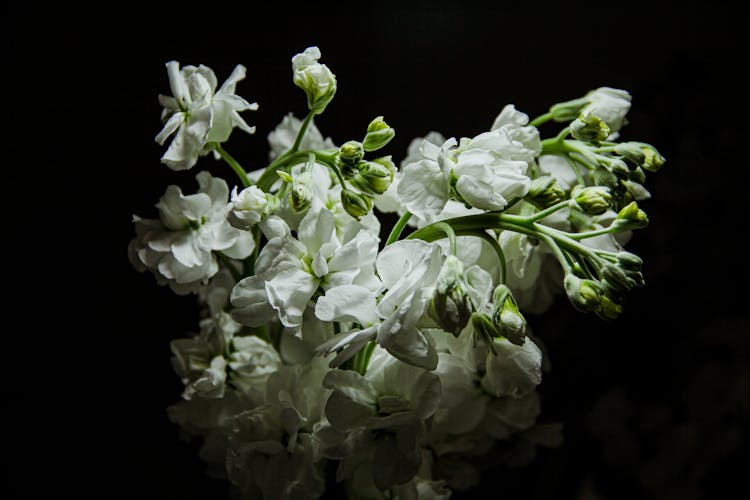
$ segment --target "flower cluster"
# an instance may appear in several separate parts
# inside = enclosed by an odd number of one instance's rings
[[[239,65],[217,93],[215,74],[208,68],[166,63],[173,96],[160,96],[166,126],[156,139],[161,145],[175,135],[161,161],[174,169],[190,169],[209,151],[235,171],[238,183],[230,189],[226,181],[201,170],[196,176],[199,190],[190,195],[171,185],[157,204],[158,219],[134,218],[136,234],[128,249],[132,264],[180,294],[196,294],[204,312],[198,334],[172,341],[173,367],[184,384],[182,400],[169,409],[170,418],[191,435],[203,438],[201,454],[213,475],[228,478],[243,498],[320,498],[331,470],[350,498],[448,498],[453,489],[467,489],[477,482],[483,458],[502,442],[504,462],[519,465],[533,459],[535,447],[561,443],[560,425],[536,422],[541,410],[538,392],[545,356],[522,311],[541,314],[563,289],[575,308],[614,320],[622,311],[628,291],[644,284],[640,258],[622,248],[632,231],[649,222],[638,202],[650,196],[643,186],[646,171],[657,171],[665,161],[655,148],[642,142],[616,142],[631,101],[626,91],[601,87],[578,99],[558,104],[534,121],[510,104],[501,109],[489,130],[470,138],[447,138],[436,132],[414,140],[399,168],[390,156],[377,154],[396,134],[382,116],[374,118],[361,136],[337,144],[322,135],[312,121],[332,102],[338,83],[315,46],[292,58],[293,82],[305,92],[309,113],[302,121],[289,113],[268,137],[270,165],[249,173],[222,146],[234,128],[253,133],[238,112],[258,108],[234,93],[246,70]],[[381,237],[380,212],[400,216],[388,235]],[[561,122],[558,135],[542,140],[538,127],[549,121]]]

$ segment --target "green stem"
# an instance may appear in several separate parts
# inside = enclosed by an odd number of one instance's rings
[[[253,184],[248,177],[246,172],[240,165],[228,152],[223,149],[219,143],[214,143],[213,148],[232,169],[233,169],[240,179],[244,187],[248,187]]]
[[[535,222],[544,218],[551,214],[556,212],[568,206],[570,200],[565,200],[560,202],[545,209],[535,213],[529,216],[525,217],[526,222],[530,223]]]
[[[610,233],[617,232],[615,227],[610,226],[600,229],[586,232],[576,233],[570,233],[569,237],[577,241],[588,238]]]
[[[347,190],[346,183],[346,182],[341,171],[338,166],[337,166],[333,163],[329,163],[328,166],[335,174],[342,188],[342,190]]]
[[[405,226],[412,215],[409,211],[406,211],[399,219],[393,228],[386,242],[385,247],[397,241],[402,233]]]
[[[252,228],[252,234],[255,242],[255,246],[251,255],[245,261],[245,266],[244,270],[246,276],[251,276],[255,274],[255,263],[256,263],[260,248],[261,233],[260,229],[257,225]]]
[[[580,186],[585,186],[586,184],[584,180],[577,163],[568,154],[562,155],[566,160],[573,171]]]
[[[531,126],[537,127],[539,126],[544,123],[545,123],[553,118],[553,116],[552,112],[549,112],[544,114],[537,117],[528,124]]]
[[[310,111],[307,116],[303,122],[292,147],[287,154],[292,154],[296,152],[299,148],[305,133],[307,129],[315,114],[314,112]]]
[[[338,151],[337,149],[314,151],[308,150],[302,151],[298,151],[292,154],[286,154],[272,162],[264,171],[258,180],[257,186],[265,192],[269,192],[274,183],[278,178],[277,170],[284,169],[290,165],[294,165],[306,161],[310,153],[313,153],[317,162],[327,165],[332,165]]]
[[[491,235],[484,231],[479,231],[469,234],[469,235],[478,237],[486,241],[493,249],[498,257],[500,269],[499,283],[505,283],[507,276],[507,265],[503,250],[497,239],[492,237]]]
[[[449,224],[440,221],[435,223],[434,222],[434,227],[444,232],[448,239],[450,243],[450,249],[451,255],[456,256],[456,235],[453,229]]]
[[[229,258],[221,252],[215,251],[214,253],[224,266],[228,268],[234,279],[238,282],[242,279],[242,275],[238,269],[233,265],[230,258]]]
[[[376,345],[374,341],[369,341],[363,349],[362,349],[355,355],[353,368],[361,375],[365,375],[372,354]]]

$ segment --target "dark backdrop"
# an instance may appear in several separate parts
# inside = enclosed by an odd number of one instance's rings
[[[12,479],[2,485],[18,498],[88,497],[224,498],[226,485],[206,478],[194,444],[183,443],[164,410],[179,398],[180,384],[170,367],[168,341],[196,329],[197,314],[191,298],[180,298],[130,268],[125,251],[132,234],[131,213],[154,216],[154,204],[169,182],[192,188],[194,171],[176,174],[158,162],[163,150],[152,141],[160,126],[157,94],[170,91],[163,64],[170,59],[213,67],[221,83],[238,62],[249,70],[237,93],[261,104],[258,112],[244,114],[259,130],[253,138],[236,132],[226,147],[249,167],[262,167],[266,153],[265,136],[288,110],[304,116],[304,96],[291,82],[290,57],[310,45],[318,45],[340,82],[337,96],[317,124],[338,142],[358,136],[372,117],[382,114],[398,131],[387,151],[401,158],[411,138],[435,129],[448,136],[471,136],[487,129],[506,102],[536,117],[551,104],[605,85],[628,89],[634,104],[622,137],[654,143],[669,160],[665,168],[648,180],[653,199],[644,204],[652,225],[636,234],[629,248],[644,257],[647,287],[634,292],[621,319],[608,323],[577,313],[562,299],[546,315],[529,319],[551,356],[552,368],[542,382],[543,421],[561,421],[565,427],[565,446],[540,452],[536,462],[523,469],[492,469],[479,488],[454,498],[687,498],[714,498],[743,484],[747,459],[750,371],[748,366],[747,259],[742,237],[747,176],[739,130],[746,121],[747,95],[736,68],[745,64],[741,15],[719,3],[680,2],[636,8],[625,2],[596,5],[472,8],[417,2],[396,7],[374,1],[367,10],[310,2],[304,7],[280,5],[267,12],[208,3],[199,9],[181,4],[135,11],[124,7],[5,8],[4,37],[10,68],[5,82],[6,138],[3,191],[10,230],[4,248],[8,288],[3,348],[4,454]],[[199,164],[221,172],[224,167],[208,158]]]

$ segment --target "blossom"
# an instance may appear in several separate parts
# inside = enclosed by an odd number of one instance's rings
[[[304,52],[297,54],[292,58],[293,74],[294,84],[306,91],[309,109],[316,114],[322,113],[328,104],[333,98],[337,89],[337,84],[335,76],[325,64],[321,64],[317,62],[321,58],[321,53],[318,47],[307,47]]]
[[[168,284],[177,293],[184,294],[197,291],[200,285],[205,283],[220,270],[215,251],[233,259],[243,259],[249,256],[254,248],[254,241],[251,234],[231,227],[224,217],[224,208],[227,202],[228,190],[226,182],[203,171],[196,176],[200,188],[196,194],[184,195],[178,186],[170,185],[156,206],[160,215],[159,219],[143,219],[135,215],[136,238],[129,245],[129,256],[136,269],[143,271],[147,269],[152,271],[160,284]]]
[[[238,193],[236,187],[232,190],[230,203],[225,207],[225,214],[228,222],[234,227],[238,229],[248,230],[273,213],[279,205],[278,199],[273,195],[264,192],[256,186],[252,185],[244,189]]]
[[[227,474],[231,482],[239,488],[244,498],[313,499],[318,498],[323,494],[325,483],[323,463],[313,461],[312,431],[321,418],[323,405],[330,391],[323,388],[321,382],[327,371],[323,362],[315,361],[305,365],[283,366],[269,377],[266,387],[264,404],[237,414],[225,425],[228,430],[226,460]]]
[[[520,142],[513,139],[508,129],[501,127],[493,131],[483,133],[471,139],[463,139],[460,144],[453,138],[449,139],[439,147],[426,141],[421,144],[421,160],[405,166],[398,187],[398,194],[408,210],[429,222],[441,212],[451,197],[483,210],[502,210],[511,199],[524,196],[529,189],[530,179],[526,174],[529,162],[533,160],[533,153]]]
[[[267,138],[270,148],[269,155],[269,159],[273,160],[291,149],[302,126],[302,121],[289,112],[282,120],[273,131],[268,134]],[[320,131],[316,126],[313,119],[311,120],[301,141],[299,146],[300,150],[311,150],[332,149],[336,147],[329,136],[324,139]]]
[[[301,222],[296,238],[288,235],[271,239],[259,254],[256,264],[256,274],[239,282],[233,290],[231,300],[236,309],[235,316],[240,322],[253,326],[259,326],[265,323],[275,311],[284,326],[293,327],[301,325],[304,312],[308,303],[320,286],[325,290],[341,285],[356,284],[377,288],[379,284],[374,275],[373,263],[377,254],[378,239],[367,231],[359,231],[351,240],[342,242],[336,237],[333,214],[325,208],[319,207],[310,210]]]
[[[370,340],[374,340],[392,355],[406,363],[434,370],[438,360],[436,351],[420,329],[418,324],[429,303],[442,266],[443,257],[440,246],[417,240],[402,240],[388,246],[378,254],[375,266],[384,291],[377,301],[372,290],[354,286],[328,289],[324,297],[319,298],[316,307],[316,316],[325,321],[353,321],[362,326],[342,333],[318,347],[318,352],[325,354],[341,351],[332,362],[334,367],[352,356]]]
[[[423,369],[408,365],[395,359],[382,349],[375,349],[367,372],[364,377],[353,371],[335,370],[329,372],[323,380],[323,386],[333,390],[326,404],[325,412],[330,428],[325,425],[319,428],[315,436],[321,455],[339,459],[339,451],[356,443],[357,447],[352,456],[343,457],[341,468],[345,470],[352,465],[345,463],[360,456],[372,457],[371,477],[378,489],[383,490],[411,480],[423,464],[418,442],[425,431],[424,421],[434,414],[440,401],[440,384],[437,376]]]
[[[485,375],[481,380],[482,386],[486,391],[496,397],[509,396],[516,398],[521,398],[534,391],[535,387],[541,382],[541,372],[542,354],[540,349],[528,336],[521,346],[516,345],[503,338],[493,340],[496,353],[489,353],[486,358]]]
[[[162,162],[174,170],[186,170],[195,165],[199,156],[205,154],[210,150],[209,143],[221,143],[226,141],[235,126],[250,134],[254,133],[255,128],[248,126],[238,112],[258,109],[257,103],[250,103],[235,94],[236,83],[245,78],[246,70],[244,66],[238,64],[220,89],[216,92],[217,80],[213,71],[204,65],[183,67],[180,71],[179,62],[171,61],[166,64],[173,96],[159,95],[159,101],[164,107],[162,118],[165,123],[164,127],[155,139],[162,146],[168,138],[174,134],[172,142],[162,157]]]
[[[594,116],[605,122],[609,129],[610,133],[618,132],[626,122],[626,115],[630,108],[631,104],[631,96],[627,91],[608,87],[601,87],[591,91],[583,98],[589,103],[581,110],[580,114],[584,116]]]

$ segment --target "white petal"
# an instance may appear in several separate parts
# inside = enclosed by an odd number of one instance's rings
[[[328,210],[322,207],[318,209],[310,209],[300,223],[298,234],[298,240],[304,244],[308,251],[309,255],[315,255],[322,245],[329,242],[334,235],[335,226],[333,214]]]
[[[355,285],[344,285],[327,290],[325,295],[318,298],[315,310],[316,317],[324,321],[355,322],[366,328],[377,321],[375,295],[368,289]]]
[[[169,119],[159,134],[155,138],[156,142],[157,142],[161,145],[163,145],[167,138],[173,134],[182,124],[184,120],[184,113],[174,113]]]
[[[507,204],[507,200],[501,195],[495,192],[491,185],[474,177],[467,175],[462,175],[458,180],[456,184],[456,190],[471,206],[485,210],[502,210]]]
[[[448,181],[437,163],[430,160],[421,160],[405,167],[398,185],[398,194],[405,206],[411,213],[428,220],[438,215],[445,205],[449,196],[449,190]]]
[[[242,280],[236,284],[231,293],[230,300],[232,304],[235,308],[232,312],[234,319],[243,324],[253,327],[261,326],[267,323],[273,316],[273,310],[268,302],[265,287],[265,281],[257,276],[252,276]]]
[[[282,271],[275,276],[271,280],[266,282],[266,290],[270,304],[278,311],[281,322],[288,327],[294,327],[302,325],[302,318],[308,302],[318,287],[318,281],[313,276],[302,270],[293,268]]]

